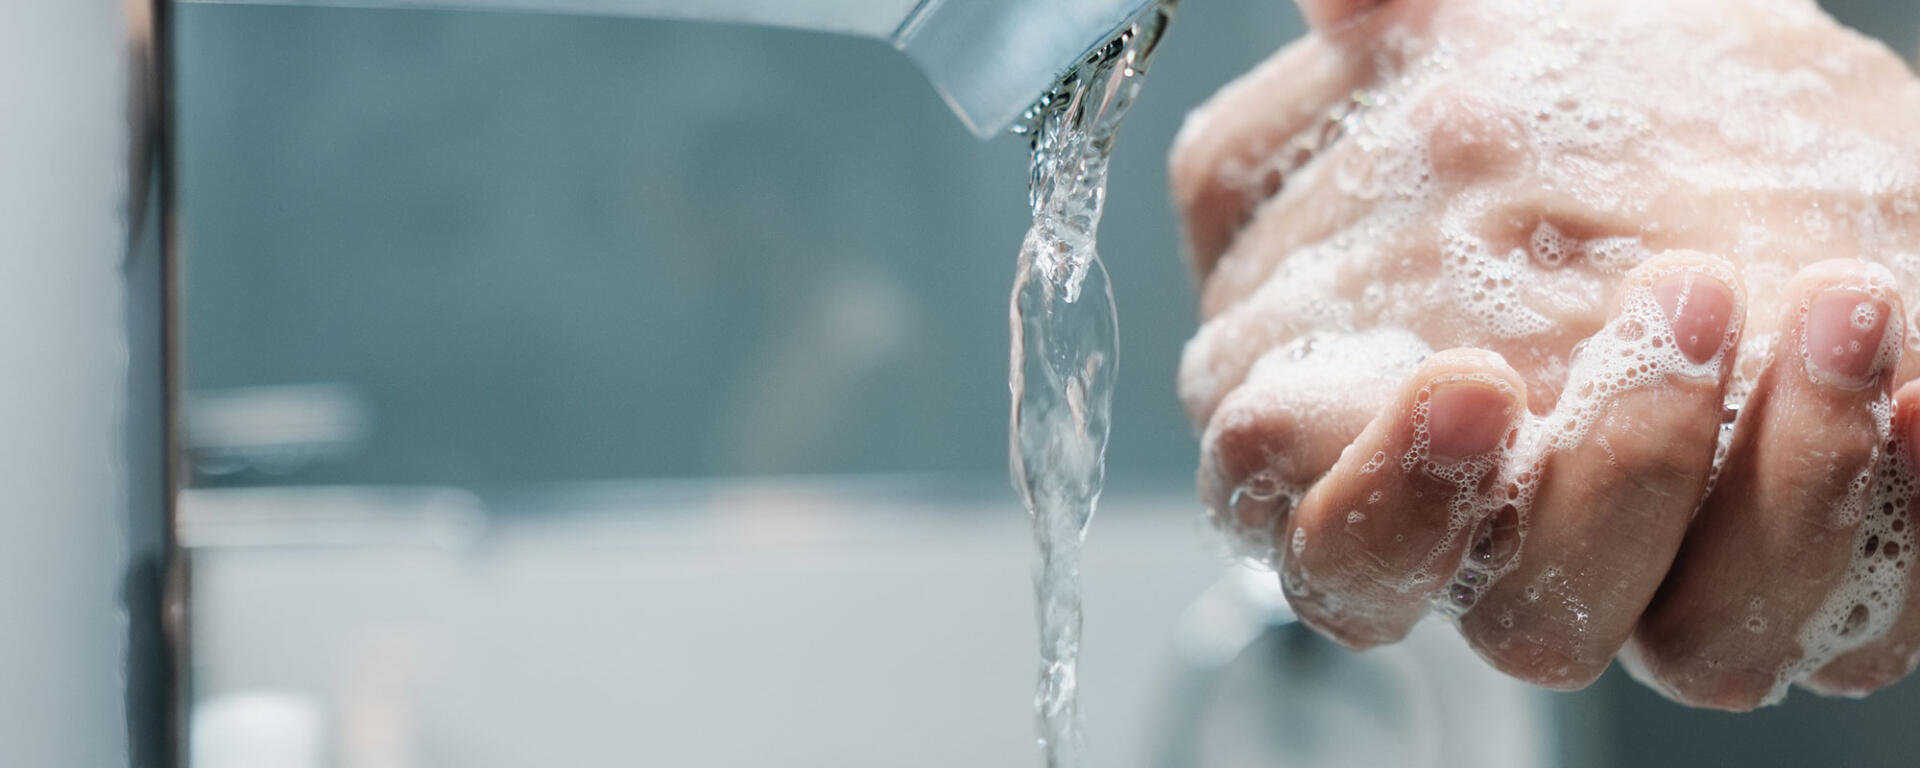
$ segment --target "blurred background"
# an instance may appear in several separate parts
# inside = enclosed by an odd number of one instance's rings
[[[1024,142],[974,140],[900,54],[878,42],[780,30],[627,19],[418,11],[183,5],[174,10],[191,485],[182,512],[194,569],[195,751],[200,768],[677,765],[1033,765],[1030,695],[1035,659],[1025,517],[1005,483],[1006,297],[1027,212]],[[1185,112],[1301,30],[1293,4],[1279,0],[1186,0],[1118,145],[1101,243],[1121,312],[1122,359],[1107,500],[1089,538],[1086,703],[1094,752],[1102,765],[1914,765],[1920,683],[1851,703],[1796,693],[1784,707],[1738,717],[1676,708],[1613,673],[1588,692],[1547,696],[1484,675],[1443,628],[1405,649],[1354,656],[1316,645],[1204,544],[1190,487],[1197,446],[1174,397],[1174,368],[1196,311],[1165,186],[1164,153]],[[1826,5],[1911,57],[1920,15],[1900,5],[1859,0]]]

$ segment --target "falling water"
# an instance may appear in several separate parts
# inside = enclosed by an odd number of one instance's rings
[[[1095,237],[1104,202],[1109,158],[1117,128],[1141,86],[1148,62],[1174,6],[1168,1],[1146,12],[1076,66],[1029,113],[1021,129],[1032,136],[1031,227],[1022,243],[1010,306],[1011,476],[1031,516],[1038,553],[1034,579],[1041,646],[1040,680],[1035,702],[1041,743],[1049,767],[1080,766],[1086,761],[1077,700],[1082,597],[1079,567],[1081,547],[1101,489],[1117,355],[1117,320],[1107,274],[1095,251]]]

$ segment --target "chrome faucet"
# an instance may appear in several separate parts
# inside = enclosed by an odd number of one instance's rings
[[[1155,0],[186,0],[207,3],[522,11],[758,24],[852,35],[883,40],[904,53],[919,67],[957,115],[975,135],[987,139],[1011,126],[1080,56],[1099,47],[1131,21],[1159,3]]]

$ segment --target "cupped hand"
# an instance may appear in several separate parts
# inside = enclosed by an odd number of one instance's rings
[[[1890,51],[1834,23],[1809,0],[1395,0],[1307,2],[1316,31],[1228,86],[1191,116],[1172,153],[1172,186],[1202,290],[1202,325],[1181,362],[1180,393],[1202,436],[1201,494],[1222,526],[1275,569],[1302,620],[1353,648],[1396,642],[1431,609],[1456,618],[1464,638],[1497,669],[1552,688],[1585,686],[1619,654],[1642,680],[1685,704],[1744,710],[1776,699],[1795,681],[1821,692],[1860,695],[1904,677],[1920,660],[1920,590],[1913,589],[1913,446],[1920,427],[1920,342],[1901,300],[1920,293],[1920,83]]]

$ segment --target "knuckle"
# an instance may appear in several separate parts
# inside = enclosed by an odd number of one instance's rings
[[[1877,459],[1879,441],[1864,407],[1843,412],[1830,412],[1805,424],[1797,440],[1789,439],[1787,445],[1767,446],[1760,449],[1772,455],[1762,457],[1763,464],[1777,468],[1782,482],[1774,484],[1794,491],[1796,497],[1789,503],[1825,520],[1835,499],[1854,493],[1854,487],[1872,467]]]
[[[1277,341],[1285,339],[1288,329],[1277,327],[1249,309],[1236,308],[1216,315],[1206,320],[1184,347],[1178,373],[1178,395],[1195,427],[1205,427],[1230,400],[1237,400],[1242,409],[1253,405],[1251,393],[1241,393],[1241,386],[1248,380],[1256,361],[1267,354]]]
[[[1197,429],[1206,428],[1231,387],[1237,384],[1243,371],[1218,352],[1216,334],[1212,331],[1213,323],[1208,323],[1184,347],[1179,365],[1177,389],[1179,398],[1190,421]]]
[[[1168,176],[1172,198],[1181,211],[1190,215],[1207,182],[1215,177],[1214,167],[1215,161],[1209,144],[1197,127],[1203,123],[1207,107],[1203,106],[1188,116],[1186,126],[1181,131],[1168,155]]]
[[[1522,116],[1482,94],[1471,83],[1451,82],[1437,87],[1420,99],[1409,116],[1410,124],[1427,147],[1434,171],[1443,183],[1464,183],[1510,174],[1522,166],[1529,156]]]
[[[1170,196],[1182,219],[1192,256],[1203,266],[1215,258],[1230,245],[1235,231],[1246,223],[1258,201],[1270,195],[1279,184],[1261,159],[1266,153],[1257,139],[1245,139],[1245,145],[1221,146],[1219,139],[1204,137],[1182,138],[1169,155],[1168,173]]]
[[[1284,479],[1295,479],[1290,467],[1284,465],[1290,449],[1301,439],[1301,423],[1289,409],[1265,407],[1261,399],[1237,393],[1221,404],[1214,414],[1205,437],[1205,445],[1219,473],[1227,477],[1245,477],[1261,470],[1275,470]]]
[[[1614,458],[1612,465],[1613,473],[1644,489],[1659,492],[1690,482],[1702,467],[1703,459],[1710,458],[1711,444],[1684,434],[1686,430],[1660,437],[1641,429],[1628,429],[1606,436]]]
[[[1246,222],[1255,208],[1243,177],[1248,174],[1237,160],[1201,139],[1190,139],[1176,146],[1169,158],[1169,185],[1171,196],[1182,223],[1186,255],[1197,275],[1205,276],[1232,245],[1238,231]]]
[[[1599,455],[1603,483],[1614,492],[1656,498],[1694,492],[1703,485],[1714,449],[1713,433],[1688,420],[1698,420],[1698,414],[1674,412],[1661,417],[1613,415],[1591,440]]]
[[[1275,358],[1269,353],[1242,376],[1242,366],[1227,363],[1239,381],[1213,406],[1200,439],[1207,463],[1228,480],[1238,480],[1264,470],[1285,485],[1304,488],[1335,467],[1377,414],[1386,395],[1378,381],[1355,381],[1332,374],[1315,365]],[[1197,392],[1188,407],[1207,407]]]
[[[1305,484],[1333,465],[1339,451],[1373,415],[1367,396],[1374,393],[1372,380],[1353,382],[1313,360],[1294,360],[1287,347],[1274,347],[1266,343],[1270,329],[1248,330],[1223,317],[1211,322],[1188,346],[1181,368],[1181,397],[1191,416],[1207,424],[1202,447],[1217,450],[1232,472],[1242,474],[1263,468],[1277,472],[1284,481]]]
[[[1305,330],[1297,318],[1274,315],[1257,307],[1237,306],[1208,317],[1183,349],[1178,374],[1178,395],[1196,427],[1204,427],[1231,399],[1243,407],[1252,405],[1253,393],[1242,392],[1242,385],[1257,377],[1256,364],[1271,357],[1276,350]]]

